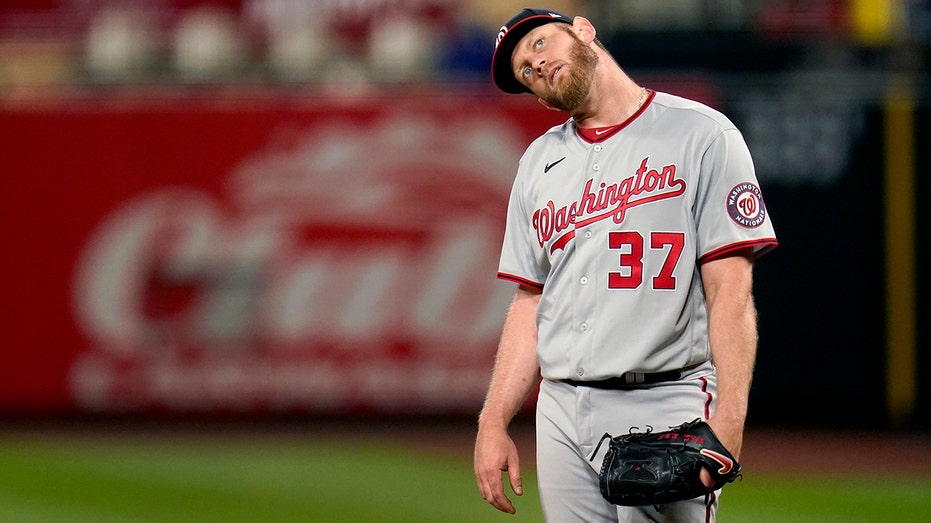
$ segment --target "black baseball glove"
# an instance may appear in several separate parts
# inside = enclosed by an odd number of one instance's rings
[[[591,458],[593,460],[605,438],[611,440],[600,473],[600,488],[603,496],[611,503],[626,506],[667,504],[708,494],[714,490],[704,486],[700,479],[700,469],[706,467],[719,487],[740,477],[740,465],[730,452],[722,445],[708,424],[697,419],[662,432],[653,432],[651,428],[644,432],[636,432],[614,437],[607,433],[603,436]]]

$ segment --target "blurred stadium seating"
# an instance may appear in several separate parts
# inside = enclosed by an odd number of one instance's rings
[[[312,3],[298,0],[138,0],[122,2],[63,0],[15,0],[0,6],[0,86],[102,83],[240,82],[273,84],[283,82],[358,79],[360,73],[368,81],[483,80],[487,70],[489,37],[495,27],[523,6],[523,2],[475,0],[460,2],[449,0],[320,0]],[[565,12],[584,14],[598,21],[601,39],[617,43],[614,49],[628,68],[675,68],[738,72],[785,70],[801,67],[842,66],[920,71],[931,40],[931,11],[926,2],[903,0],[647,0],[616,2],[557,0],[546,5]]]

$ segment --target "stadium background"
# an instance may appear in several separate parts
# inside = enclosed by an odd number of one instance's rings
[[[501,97],[486,78],[494,33],[524,2],[427,0],[143,0],[114,3],[100,0],[11,0],[0,6],[0,141],[3,145],[2,285],[0,399],[4,443],[13,450],[25,441],[91,440],[115,445],[132,441],[243,438],[262,431],[261,441],[335,442],[376,429],[431,450],[447,438],[467,458],[472,418],[480,407],[511,286],[494,280],[506,198],[517,159],[528,141],[563,117],[539,109],[532,97]],[[803,431],[812,430],[815,454],[791,463],[812,463],[817,454],[847,471],[837,449],[857,449],[858,472],[898,467],[927,478],[931,400],[929,344],[928,209],[920,204],[929,190],[931,123],[931,8],[927,2],[902,0],[630,0],[619,2],[558,0],[547,7],[589,16],[624,69],[647,87],[698,99],[728,114],[746,135],[782,245],[755,268],[761,341],[749,415],[748,460],[779,470],[780,442],[801,457]],[[6,502],[18,486],[13,475],[0,482]],[[906,441],[923,449],[890,457],[876,448],[907,450]]]

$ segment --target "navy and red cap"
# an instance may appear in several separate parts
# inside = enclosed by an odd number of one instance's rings
[[[492,74],[494,82],[498,88],[509,94],[532,93],[530,89],[518,81],[515,76],[511,64],[512,54],[519,41],[534,28],[553,22],[572,24],[572,19],[565,15],[551,10],[541,9],[525,8],[507,22],[500,30],[497,36],[492,62]]]

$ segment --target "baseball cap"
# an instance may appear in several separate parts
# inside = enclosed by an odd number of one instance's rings
[[[492,74],[494,82],[498,88],[507,93],[512,94],[528,93],[532,92],[515,78],[511,65],[512,54],[518,42],[534,28],[553,22],[572,24],[572,19],[565,15],[554,11],[545,9],[525,8],[509,20],[506,24],[502,26],[497,36],[492,62]]]

